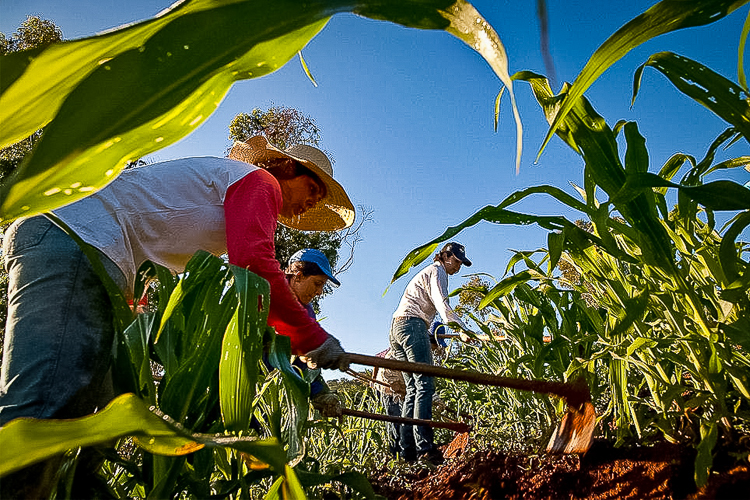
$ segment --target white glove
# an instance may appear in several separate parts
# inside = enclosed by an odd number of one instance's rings
[[[311,401],[314,408],[318,410],[324,417],[342,417],[342,408],[337,394],[333,392],[326,392],[324,393],[320,393],[312,397]]]
[[[307,364],[309,368],[314,369],[320,367],[326,369],[333,369],[337,368],[342,371],[348,370],[350,362],[348,356],[341,346],[340,342],[334,337],[329,335],[325,341],[317,348],[299,357]]]

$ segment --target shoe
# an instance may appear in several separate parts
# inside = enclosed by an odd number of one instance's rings
[[[424,453],[419,456],[419,460],[423,462],[428,462],[433,465],[442,465],[444,462],[444,458],[441,452],[436,448],[434,448]]]

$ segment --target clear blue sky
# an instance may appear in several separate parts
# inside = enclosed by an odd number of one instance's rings
[[[524,152],[519,175],[515,173],[515,129],[508,100],[504,99],[499,132],[493,132],[493,105],[501,84],[479,55],[447,33],[415,30],[349,15],[338,15],[302,52],[319,86],[313,87],[296,58],[272,75],[235,84],[215,114],[191,136],[149,157],[157,161],[183,156],[222,155],[229,145],[228,125],[235,114],[276,104],[296,108],[314,118],[322,130],[322,148],[332,153],[336,178],[344,185],[354,203],[374,209],[374,222],[365,226],[352,269],[339,277],[343,286],[322,302],[325,329],[340,338],[348,351],[372,354],[386,348],[390,318],[412,272],[383,293],[400,261],[411,249],[426,242],[487,204],[496,204],[516,190],[539,184],[553,184],[575,195],[570,183],[582,184],[582,162],[555,137],[536,165],[533,160],[548,127],[526,84],[517,84],[516,91],[525,129]],[[651,171],[657,171],[670,155],[678,151],[701,158],[710,143],[727,126],[715,116],[674,89],[660,73],[646,71],[636,106],[629,108],[633,71],[654,52],[668,50],[693,58],[736,81],[736,49],[747,10],[746,6],[718,23],[663,36],[638,48],[612,67],[586,94],[610,125],[621,119],[637,121],[650,151]],[[656,2],[641,0],[607,2],[588,0],[562,1],[548,0],[551,51],[559,81],[572,81],[595,49],[615,30]],[[0,31],[9,36],[30,13],[55,22],[69,40],[150,17],[169,5],[168,0],[26,0],[0,2]],[[528,70],[544,73],[534,1],[510,2],[479,0],[472,2],[498,32],[507,49],[511,71]],[[546,233],[535,226],[520,228],[483,223],[458,235],[474,265],[451,278],[450,289],[464,282],[469,271],[502,276],[512,249],[529,250],[545,245]],[[514,208],[539,215],[577,216],[546,197],[537,197]],[[744,140],[729,151],[730,156],[750,155]],[[743,169],[730,175],[745,184],[750,177]]]

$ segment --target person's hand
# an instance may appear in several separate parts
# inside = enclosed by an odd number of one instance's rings
[[[342,371],[348,370],[350,362],[348,356],[341,346],[340,342],[334,337],[329,335],[325,341],[317,348],[300,357],[307,364],[309,368],[314,369],[320,367],[326,369],[333,369],[337,368]]]
[[[336,393],[332,392],[325,392],[317,394],[311,398],[311,402],[314,408],[318,410],[323,417],[340,417],[343,415],[340,401]]]
[[[468,342],[472,339],[464,332],[460,332],[459,335],[461,341],[464,342]]]

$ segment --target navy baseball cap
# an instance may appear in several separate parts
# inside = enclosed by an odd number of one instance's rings
[[[450,242],[445,245],[441,251],[442,252],[450,252],[465,265],[468,267],[472,265],[471,261],[467,258],[465,254],[465,250],[464,246],[458,243],[454,242]]]
[[[308,262],[316,264],[323,273],[331,282],[337,286],[341,283],[334,277],[328,259],[322,251],[310,248],[306,248],[298,251],[289,259],[289,265],[295,262],[301,261],[304,262]]]

